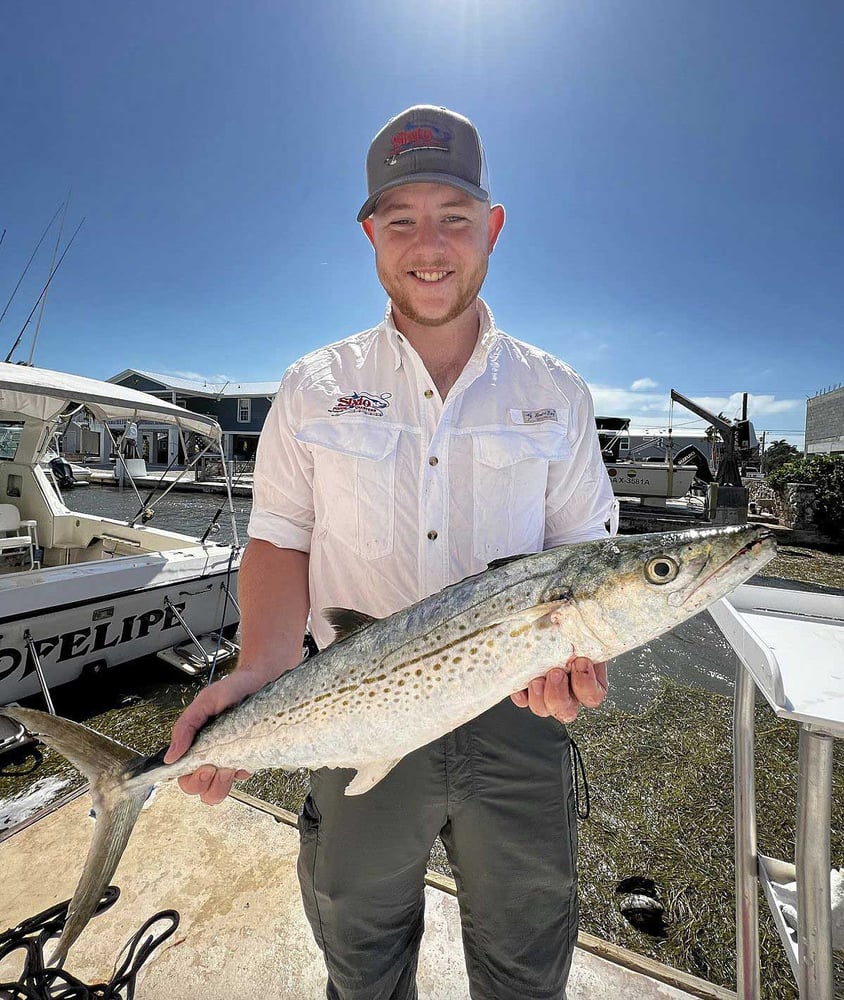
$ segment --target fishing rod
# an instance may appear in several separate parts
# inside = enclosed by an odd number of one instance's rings
[[[65,204],[53,253],[48,274],[52,271],[59,248],[70,203],[71,192],[69,191]],[[41,325],[47,301],[47,295],[46,291],[43,297],[29,356],[27,363],[32,366]]]
[[[55,211],[31,255],[10,297],[0,317],[0,324],[7,313],[7,311],[37,252],[50,229],[58,214],[62,208],[65,202],[62,202]]]
[[[141,517],[145,522],[151,519],[154,513],[153,509],[149,507],[150,502],[157,491],[160,485],[176,463],[179,457],[178,450],[161,477],[160,481],[152,488],[139,509],[129,523],[129,527],[134,527],[136,521]]]
[[[217,523],[225,508],[230,503],[230,499],[226,497],[218,508],[200,539],[200,544],[203,544],[207,539],[210,533],[215,530]],[[236,480],[232,484],[233,487],[238,486],[245,470],[242,468]]]
[[[10,362],[13,354],[19,345],[26,329],[42,298],[46,293],[66,254],[85,221],[84,216],[64,250],[55,267],[50,274],[38,298],[12,347],[5,358],[5,362]]]

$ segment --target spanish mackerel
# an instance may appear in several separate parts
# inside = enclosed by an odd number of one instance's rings
[[[62,960],[89,920],[119,862],[141,808],[155,784],[189,773],[204,764],[236,769],[346,767],[357,769],[345,794],[363,794],[383,778],[403,756],[476,717],[554,666],[566,664],[575,655],[603,662],[657,637],[736,588],[776,554],[772,533],[753,525],[610,538],[565,546],[493,563],[489,568],[382,620],[336,608],[324,612],[338,636],[333,644],[206,724],[182,759],[164,766],[162,753],[148,759],[79,724],[32,710],[4,705],[0,710],[66,757],[89,778],[96,816],[94,836],[53,961]]]

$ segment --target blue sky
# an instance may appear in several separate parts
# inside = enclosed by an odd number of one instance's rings
[[[509,217],[484,292],[502,329],[560,355],[585,375],[600,413],[631,416],[638,425],[665,426],[670,387],[734,416],[741,391],[748,392],[756,430],[801,442],[807,396],[844,380],[844,129],[844,8],[840,3],[706,0],[455,0],[283,3],[279,0],[0,2],[0,233],[0,312],[52,212],[72,188],[64,239],[86,219],[51,289],[34,361],[39,365],[105,378],[129,367],[241,380],[275,379],[301,352],[377,323],[386,300],[355,216],[365,196],[364,160],[369,140],[388,118],[415,102],[445,104],[471,117],[482,130],[494,193]],[[44,244],[0,328],[3,357],[20,329],[47,275],[57,225]],[[14,359],[29,357],[33,321]],[[697,421],[675,409],[675,427]]]

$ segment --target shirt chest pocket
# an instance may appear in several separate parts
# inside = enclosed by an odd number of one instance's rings
[[[553,461],[569,461],[572,455],[564,424],[556,422],[533,426],[503,426],[473,431],[473,550],[476,558],[485,562],[511,555],[541,550],[545,533],[545,502],[549,465]]]
[[[399,427],[368,418],[366,422],[341,418],[333,421],[315,421],[304,425],[295,437],[311,447],[314,461],[314,492],[317,529],[321,527],[364,558],[372,560],[389,554],[394,550],[396,453],[400,431]]]

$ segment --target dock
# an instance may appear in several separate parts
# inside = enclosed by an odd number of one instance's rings
[[[271,996],[280,1000],[323,1000],[325,993],[325,969],[303,913],[295,870],[298,841],[294,815],[236,791],[223,804],[210,809],[170,784],[158,790],[149,807],[143,811],[113,880],[122,893],[114,906],[91,921],[70,953],[66,969],[87,983],[108,981],[121,948],[151,916],[164,909],[177,909],[181,920],[176,932],[155,951],[137,977],[138,995],[146,1000],[225,1000],[232,996]],[[4,873],[4,890],[0,906],[0,928],[9,927],[72,896],[93,831],[88,795],[82,794],[23,826],[0,842],[0,866]],[[566,994],[570,1000],[735,1000],[735,993],[581,933]],[[426,923],[418,975],[420,997],[430,1000],[469,1000],[454,883],[431,872],[426,889]],[[0,981],[15,981],[10,958],[0,963]]]

